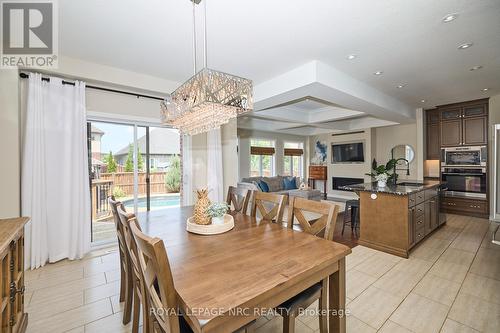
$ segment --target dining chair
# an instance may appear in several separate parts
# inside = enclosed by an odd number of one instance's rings
[[[125,301],[122,324],[127,324],[130,322],[131,318],[133,295],[133,284],[132,273],[130,265],[130,260],[123,230],[118,213],[118,207],[123,207],[122,203],[115,200],[114,196],[110,196],[108,199],[114,220],[118,242],[120,262],[120,292],[119,299],[120,303]]]
[[[293,230],[293,225],[295,218],[299,223],[300,227],[305,232],[315,236],[320,236],[327,240],[332,241],[335,225],[339,211],[339,206],[332,203],[313,201],[298,197],[291,197],[288,209],[288,219],[287,227]],[[295,324],[295,318],[299,315],[300,311],[306,309],[317,300],[319,300],[319,313],[318,311],[320,332],[325,333],[328,331],[328,316],[326,314],[328,310],[327,303],[328,294],[327,293],[328,279],[324,279],[298,294],[276,308],[283,317],[283,332],[294,332]],[[305,217],[304,212],[309,213],[305,215],[313,217],[310,221]]]
[[[264,220],[275,221],[276,223],[281,224],[283,220],[283,216],[284,210],[287,200],[287,196],[277,194],[258,191],[253,191],[253,199],[251,213],[251,217],[257,217],[257,209]]]
[[[233,211],[241,213],[246,215],[249,202],[251,194],[251,191],[247,189],[239,188],[233,186],[229,186],[227,197],[227,203],[229,207],[233,206]]]
[[[168,258],[164,244],[162,240],[158,238],[152,238],[143,233],[135,218],[129,223],[130,231],[134,238],[137,248],[139,266],[142,273],[144,294],[147,298],[147,312],[151,314],[150,332],[145,330],[143,332],[180,333],[192,333],[191,329],[181,313],[179,307],[172,274]],[[242,328],[245,333],[250,333],[254,332],[255,324],[254,320]]]
[[[134,214],[125,212],[122,206],[118,206],[117,210],[123,232],[126,245],[129,257],[130,267],[132,274],[132,278],[133,282],[130,291],[133,292],[133,308],[132,329],[132,333],[138,333],[139,326],[140,309],[142,305],[143,323],[143,332],[151,332],[151,322],[149,312],[148,299],[145,293],[144,286],[144,280],[143,273],[140,266],[137,245],[131,231],[131,226],[134,226],[140,230],[140,227]]]
[[[138,252],[138,263],[144,278],[143,283],[145,294],[148,300],[148,307],[146,312],[149,312],[154,320],[153,327],[154,331],[175,333],[191,331],[188,325],[183,321],[179,312],[177,297],[174,286],[173,279],[167,255],[163,241],[158,238],[152,238],[144,234],[136,223],[130,223],[130,229],[136,243]]]

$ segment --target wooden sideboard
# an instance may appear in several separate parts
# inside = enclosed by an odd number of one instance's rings
[[[309,185],[313,188],[315,188],[315,181],[318,180],[323,181],[323,195],[325,200],[327,196],[327,166],[321,165],[310,165],[309,168],[309,174],[308,181]]]
[[[24,280],[24,226],[30,219],[26,217],[20,217],[22,218],[0,219],[0,286],[1,294],[0,307],[2,314],[0,317],[0,333],[22,333],[26,331],[28,316],[24,311],[24,293],[25,289]]]

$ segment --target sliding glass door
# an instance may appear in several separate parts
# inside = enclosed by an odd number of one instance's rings
[[[180,205],[180,156],[179,134],[177,130],[166,128],[146,126],[138,124],[115,123],[98,121],[88,121],[88,130],[89,164],[92,202],[92,242],[97,243],[104,243],[116,240],[114,221],[107,200],[110,195],[121,201],[128,212],[133,212],[137,215],[145,211],[166,209]]]

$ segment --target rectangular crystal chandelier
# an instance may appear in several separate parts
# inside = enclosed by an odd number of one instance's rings
[[[235,118],[240,114],[251,111],[253,107],[253,85],[251,80],[207,68],[203,68],[186,82],[173,92],[170,97],[161,103],[161,111],[162,123],[170,125],[180,130],[183,134],[194,135],[218,128],[222,125],[228,123],[230,119]]]

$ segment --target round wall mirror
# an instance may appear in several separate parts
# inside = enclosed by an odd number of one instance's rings
[[[405,145],[401,144],[403,145],[398,145],[393,147],[391,151],[392,157],[394,159],[398,159],[402,158],[406,159],[410,164],[415,157],[415,153],[413,149],[410,145]],[[404,161],[402,161],[397,164],[404,164]]]

